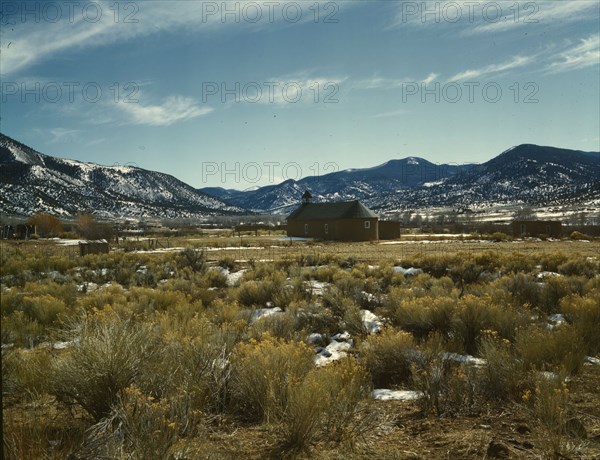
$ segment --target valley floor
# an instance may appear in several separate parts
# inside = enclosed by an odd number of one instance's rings
[[[290,241],[279,234],[233,235],[217,232],[183,237],[126,237],[107,254],[80,256],[74,240],[1,241],[2,413],[4,459],[257,459],[496,459],[600,459],[600,239],[524,240],[500,241],[464,235],[413,236],[390,242],[352,243]],[[405,390],[412,400],[378,400],[374,390]]]

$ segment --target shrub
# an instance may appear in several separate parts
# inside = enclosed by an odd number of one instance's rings
[[[484,270],[483,266],[472,260],[466,260],[454,266],[450,269],[449,274],[453,281],[461,286],[465,284],[470,284],[478,281],[481,274]]]
[[[24,351],[20,349],[2,349],[2,388],[3,396],[10,396],[18,399],[27,398],[32,400],[47,393],[50,382],[49,377],[49,368],[51,356],[51,351],[47,348],[36,349]]]
[[[219,270],[207,270],[205,274],[203,279],[204,283],[207,287],[222,288],[226,288],[228,285],[227,276]]]
[[[546,271],[557,272],[560,265],[568,261],[568,257],[562,253],[551,253],[549,254],[545,254],[541,257],[540,261],[542,269]]]
[[[231,256],[224,256],[218,260],[218,266],[230,270],[228,271],[233,271],[236,269],[237,265],[235,261],[235,258]]]
[[[571,374],[580,370],[583,363],[585,347],[583,340],[574,326],[564,325],[552,331],[533,327],[522,329],[517,333],[516,342],[517,355],[521,357],[527,369],[548,370],[556,369]]]
[[[344,296],[352,299],[355,303],[360,304],[363,300],[363,293],[365,286],[365,281],[359,277],[352,276],[352,275],[345,272],[339,272],[334,275],[334,283],[335,289]]]
[[[532,276],[519,273],[505,280],[502,280],[502,284],[506,286],[507,290],[511,293],[517,304],[521,306],[528,305],[532,307],[538,307],[541,303],[541,288],[539,284],[533,280]]]
[[[569,415],[569,389],[562,378],[551,379],[551,378],[542,377],[537,382],[535,386],[535,392],[532,394],[529,390],[524,393],[523,399],[530,404],[532,416],[537,422],[541,429],[543,438],[542,447],[546,452],[547,458],[562,458],[566,447],[565,430],[565,423]]]
[[[318,332],[331,335],[339,331],[338,319],[332,313],[330,309],[324,308],[319,304],[310,302],[304,300],[290,303],[288,310],[291,314],[295,315],[298,329],[313,332]]]
[[[205,251],[201,249],[185,248],[180,254],[178,260],[178,264],[179,268],[189,267],[195,272],[204,272],[207,268],[207,259]]]
[[[263,280],[264,281],[256,281],[252,280],[243,282],[234,292],[234,298],[243,305],[248,306],[265,306],[267,302],[272,301],[280,294],[284,288],[285,281],[282,274]]]
[[[586,352],[591,355],[596,354],[600,352],[600,290],[594,290],[584,297],[577,295],[571,295],[561,300],[561,310],[572,323],[574,327],[583,341]]]
[[[573,231],[570,235],[569,238],[573,240],[589,240],[590,238],[589,236],[581,232],[577,231]]]
[[[587,278],[591,278],[597,274],[598,274],[598,264],[589,260],[569,260],[558,266],[558,272],[564,275],[569,276],[583,276]]]
[[[426,338],[431,332],[438,332],[447,337],[452,329],[453,325],[454,312],[456,307],[456,299],[448,297],[420,297],[402,301],[397,305],[392,305],[389,314],[393,323],[404,330],[412,333],[416,338],[421,340]]]
[[[291,385],[303,379],[313,366],[312,359],[314,351],[304,343],[289,342],[266,335],[259,341],[251,340],[247,343],[242,343],[237,346],[232,355],[231,361],[232,371],[231,393],[232,399],[232,410],[241,417],[255,421],[274,422],[282,420],[287,410]]]
[[[490,239],[495,242],[497,242],[512,241],[513,237],[502,232],[494,232],[494,233],[490,235]]]
[[[221,299],[217,299],[206,312],[206,317],[212,322],[218,325],[229,323],[234,323],[241,322],[245,324],[249,323],[252,311],[248,309],[242,309],[237,301],[230,301]]]
[[[33,346],[34,342],[46,332],[46,328],[40,325],[37,321],[33,320],[22,311],[17,311],[7,316],[2,316],[2,322],[1,326],[2,330],[2,344],[14,343],[17,346]]]
[[[499,338],[493,331],[482,339],[480,345],[480,356],[486,361],[486,365],[479,369],[477,375],[477,392],[483,396],[486,400],[497,400],[501,401],[510,400],[519,401],[523,392],[530,384],[527,373],[522,361],[511,351],[511,345],[508,340]]]
[[[532,271],[535,267],[535,262],[533,258],[529,255],[521,253],[516,252],[504,257],[502,263],[502,271],[512,273],[518,273],[523,272],[527,273]]]
[[[260,318],[252,323],[248,331],[249,338],[258,339],[264,334],[268,334],[273,337],[280,338],[286,340],[300,340],[301,336],[296,318],[293,314],[286,312]]]
[[[188,431],[190,426],[197,428],[201,414],[196,411],[190,410],[181,396],[159,399],[145,394],[137,387],[133,385],[124,390],[110,414],[89,429],[87,438],[83,446],[78,453],[79,458],[129,458],[139,460],[151,458],[165,459],[174,458],[179,458],[186,453],[175,447],[179,438]]]
[[[355,442],[359,436],[363,435],[369,427],[369,420],[363,403],[370,393],[369,377],[367,371],[357,363],[355,359],[349,357],[331,365],[311,370],[303,380],[292,386],[286,416],[286,445],[298,449],[304,448],[311,442],[320,438],[326,441],[340,442],[344,440]]]
[[[133,288],[127,295],[127,305],[133,313],[141,315],[149,315],[155,312],[162,312],[171,310],[175,310],[176,306],[190,303],[186,296],[180,292],[143,288]]]
[[[36,231],[39,236],[46,237],[53,237],[59,235],[63,231],[61,223],[57,218],[49,214],[45,213],[37,213],[29,218],[27,221],[27,224],[36,226]]]
[[[541,286],[540,295],[540,309],[547,314],[552,314],[558,312],[560,300],[564,297],[570,294],[583,294],[585,283],[584,279],[573,277],[548,277]]]
[[[477,353],[478,340],[482,331],[491,327],[493,323],[493,306],[489,305],[490,298],[479,298],[468,295],[459,300],[455,315],[455,321],[453,325],[453,331],[463,344],[466,353],[473,355]]]
[[[363,343],[361,349],[361,360],[364,364],[365,368],[369,371],[374,388],[387,388],[409,381],[411,376],[411,356],[414,355],[414,343],[412,335],[408,333],[400,331],[394,331],[391,327],[386,327],[377,335],[369,336]]]
[[[110,413],[111,407],[126,388],[135,381],[145,363],[152,358],[153,353],[151,332],[148,326],[119,318],[116,314],[108,311],[99,314],[86,316],[67,325],[66,338],[72,341],[72,345],[67,352],[57,358],[54,364],[51,392],[61,401],[67,403],[77,403],[98,421]]]
[[[465,369],[459,364],[447,359],[443,346],[443,337],[434,334],[420,352],[415,354],[411,368],[412,381],[415,388],[424,395],[417,401],[425,413],[433,411],[439,416],[449,411],[459,411],[473,404],[474,392],[474,370],[471,365]]]

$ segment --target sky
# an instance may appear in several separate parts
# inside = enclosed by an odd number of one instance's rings
[[[528,143],[589,151],[600,151],[600,1],[382,1],[116,1],[1,1],[0,51],[0,131],[37,150],[55,156],[108,165],[132,165],[168,173],[197,188],[209,186],[243,189],[350,168],[371,167],[393,159],[415,156],[437,163],[481,163],[513,146]]]

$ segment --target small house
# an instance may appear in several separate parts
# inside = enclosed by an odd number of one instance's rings
[[[101,240],[93,240],[81,242],[79,244],[80,256],[83,256],[91,254],[105,254],[109,253],[109,243],[105,239]]]
[[[378,216],[357,200],[346,202],[320,203],[311,203],[311,194],[307,191],[302,197],[303,203],[287,217],[287,236],[292,237],[307,237],[327,240],[350,241],[374,241],[379,239]]]
[[[558,238],[562,236],[562,223],[559,221],[550,221],[532,220],[528,221],[522,220],[516,220],[511,223],[511,225],[513,236],[522,237],[526,236],[533,237],[538,237],[542,236]]]

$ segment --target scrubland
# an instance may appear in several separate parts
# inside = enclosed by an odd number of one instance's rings
[[[359,458],[419,459],[442,458],[599,458],[600,450],[600,241],[559,241],[440,243],[436,246],[296,242],[291,248],[271,247],[269,237],[261,236],[247,239],[247,254],[226,249],[237,241],[200,239],[171,242],[182,250],[145,252],[132,245],[128,250],[80,257],[47,241],[28,244],[2,243],[1,273],[3,440],[4,458],[33,459]]]

